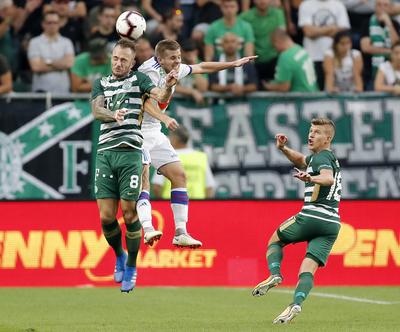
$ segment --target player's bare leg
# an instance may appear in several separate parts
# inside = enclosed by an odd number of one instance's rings
[[[254,288],[252,292],[252,296],[262,296],[266,294],[270,289],[277,286],[282,282],[283,278],[280,271],[280,266],[283,255],[282,249],[284,245],[280,240],[276,232],[274,232],[269,241],[268,246],[267,255],[268,267],[270,272],[270,276],[266,279],[261,282],[256,286]]]
[[[118,201],[114,199],[98,199],[97,202],[99,210],[103,233],[108,243],[113,249],[116,256],[116,262],[114,272],[114,280],[118,283],[122,282],[127,256],[123,249],[122,244],[121,233],[121,229],[116,218],[118,207]]]
[[[151,246],[156,242],[162,237],[162,232],[155,229],[152,223],[152,218],[150,198],[150,182],[149,178],[150,170],[150,165],[146,164],[148,165],[143,165],[142,178],[142,190],[137,201],[137,205],[136,207],[139,219],[140,222],[144,231],[144,244]]]
[[[163,165],[158,171],[171,181],[171,207],[173,212],[175,225],[175,235],[173,240],[173,244],[178,247],[195,249],[201,247],[202,243],[189,235],[187,231],[186,225],[188,221],[188,208],[189,200],[186,187],[186,175],[180,161]]]

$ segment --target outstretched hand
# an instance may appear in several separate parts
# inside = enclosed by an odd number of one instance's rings
[[[250,56],[244,57],[240,59],[233,61],[233,63],[234,67],[238,67],[242,66],[247,63],[257,58],[259,56],[255,55],[257,56]]]

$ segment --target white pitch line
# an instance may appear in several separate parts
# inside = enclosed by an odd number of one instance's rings
[[[342,295],[326,293],[315,292],[311,292],[310,295],[319,297],[336,299],[348,301],[367,303],[384,305],[388,305],[399,304],[400,302],[400,301],[389,301],[375,300],[364,298],[354,297]],[[289,294],[293,294],[293,290],[286,290],[278,289],[272,291],[277,292]]]

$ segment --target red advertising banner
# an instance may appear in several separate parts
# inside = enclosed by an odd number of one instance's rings
[[[168,202],[152,202],[154,222],[165,235],[152,249],[142,245],[138,260],[138,286],[166,285],[175,286],[253,286],[268,275],[265,258],[266,246],[270,236],[280,223],[299,211],[302,201],[191,201],[190,206],[190,218],[188,229],[196,237],[203,241],[203,247],[198,250],[184,250],[176,248],[171,244],[174,231],[172,213]],[[0,286],[111,286],[114,257],[101,233],[96,202],[0,202]],[[398,219],[400,212],[400,201],[343,201],[341,205],[342,226],[340,235],[330,257],[326,267],[317,272],[316,285],[400,285],[400,223]],[[306,249],[306,243],[285,247],[282,269],[286,285],[296,284],[298,270]]]

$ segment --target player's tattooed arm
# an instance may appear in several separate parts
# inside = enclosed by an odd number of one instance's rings
[[[120,123],[124,120],[124,116],[126,112],[126,110],[122,109],[115,111],[117,112],[112,112],[112,111],[104,107],[104,100],[105,100],[103,95],[99,95],[92,101],[91,106],[93,115],[96,119],[101,121],[104,122],[116,122]]]

